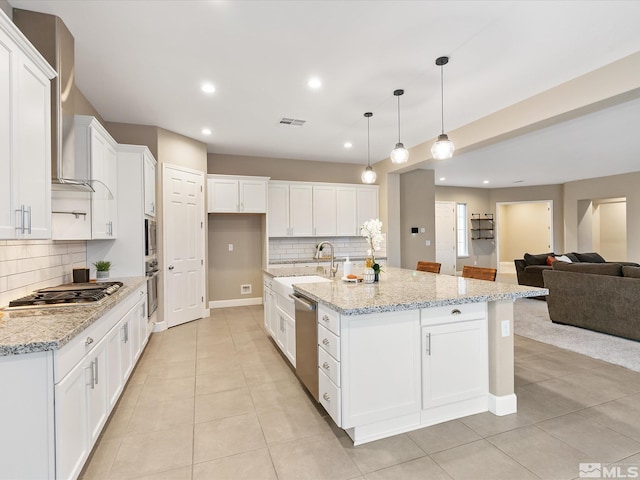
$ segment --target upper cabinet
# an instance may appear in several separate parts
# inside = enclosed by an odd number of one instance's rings
[[[149,150],[145,148],[144,155],[143,171],[144,181],[144,214],[152,217],[156,217],[156,168],[157,162]]]
[[[55,72],[5,14],[0,11],[0,106],[0,192],[0,239],[22,238],[27,239],[51,239],[51,129],[50,80],[56,76]]]
[[[267,191],[268,177],[251,177],[220,175],[208,175],[208,213],[267,213]]]
[[[378,187],[349,184],[339,184],[300,182],[270,181],[268,193],[269,205],[267,218],[268,219],[268,237],[335,236],[359,236],[362,223],[367,220],[378,217]]]
[[[95,192],[91,194],[91,239],[115,239],[117,234],[117,145],[115,141],[101,124],[94,117],[76,115],[75,120],[75,148],[76,162],[88,162],[90,166],[90,179]]]

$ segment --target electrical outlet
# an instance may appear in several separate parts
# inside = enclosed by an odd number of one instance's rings
[[[251,294],[252,292],[252,285],[250,284],[243,284],[245,285],[241,285],[241,295]]]
[[[229,245],[228,243],[228,251],[231,252],[234,250],[234,246],[231,242]]]
[[[510,321],[508,320],[505,320],[501,321],[501,335],[502,337],[506,337],[510,336]]]

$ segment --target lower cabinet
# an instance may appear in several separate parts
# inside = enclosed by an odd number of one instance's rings
[[[295,320],[281,309],[276,307],[274,316],[276,321],[276,333],[274,337],[275,342],[291,363],[294,368],[296,364],[295,324]]]

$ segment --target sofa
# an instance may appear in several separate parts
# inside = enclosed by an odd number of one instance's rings
[[[517,284],[544,288],[543,272],[552,269],[552,264],[556,260],[575,263],[580,263],[584,262],[591,263],[616,263],[621,265],[640,266],[638,263],[630,262],[607,262],[602,256],[595,252],[585,253],[578,253],[574,252],[562,254],[562,255],[551,252],[542,254],[533,254],[525,253],[523,259],[514,259],[518,283]]]
[[[576,263],[554,262],[552,266],[542,272],[545,286],[549,291],[547,302],[550,319],[555,323],[575,326],[625,338],[640,341],[640,267],[613,263]]]

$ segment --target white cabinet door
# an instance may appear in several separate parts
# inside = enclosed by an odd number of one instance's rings
[[[113,408],[121,393],[125,382],[122,375],[122,339],[123,333],[120,323],[110,330],[107,336],[107,355],[108,359],[107,378],[107,393],[109,409]]]
[[[88,454],[90,449],[87,420],[87,389],[91,383],[93,365],[89,361],[79,363],[61,382],[55,385],[55,407],[56,431],[55,435],[56,451],[56,478],[63,480],[77,478],[82,468],[84,460]]]
[[[336,194],[337,205],[336,212],[336,234],[340,236],[351,236],[360,235],[359,226],[357,222],[357,194],[356,187],[336,187]]]
[[[87,395],[87,422],[89,442],[90,449],[98,437],[106,421],[109,411],[107,393],[107,344],[105,337],[93,350],[89,356],[88,360],[93,372],[93,385],[89,384],[86,389]]]
[[[488,389],[487,325],[486,320],[471,320],[469,321],[422,327],[423,377],[423,397],[422,408],[427,409],[485,395]]]
[[[363,223],[371,219],[375,219],[379,217],[378,200],[378,187],[358,187],[357,192],[357,217],[358,235],[360,234],[359,230]]]
[[[214,178],[207,178],[208,190],[208,213],[230,213],[239,211],[239,193],[238,180]]]
[[[395,312],[392,319],[386,314],[375,314],[356,316],[342,316],[341,321],[341,352],[342,428],[349,428],[358,425],[364,425],[414,413],[420,412],[421,386],[420,315],[418,311]]]
[[[287,315],[285,318],[285,339],[284,346],[285,348],[284,353],[291,363],[294,368],[296,365],[296,344],[295,323],[294,319]]]
[[[156,160],[147,152],[145,152],[144,157],[143,169],[144,185],[144,214],[155,218],[156,215]]]
[[[284,237],[290,235],[290,228],[289,219],[290,215],[289,184],[274,184],[270,183],[268,187],[268,211],[267,215],[268,227],[268,237]]]
[[[336,187],[332,186],[317,186],[313,185],[313,231],[315,236],[336,236],[337,203],[336,198]]]
[[[275,334],[274,339],[282,352],[284,353],[286,349],[286,319],[287,315],[280,309],[276,308],[274,312],[275,314]]]
[[[290,226],[290,234],[293,236],[313,236],[313,190],[312,185],[292,184],[289,186]]]
[[[4,31],[0,31],[0,114],[0,239],[20,238],[31,239],[42,239],[51,238],[51,142],[50,119],[50,80]]]
[[[96,191],[92,195],[92,239],[116,239],[117,233],[117,156],[114,141],[98,123],[94,118],[88,130],[92,185]],[[86,130],[82,126],[75,134],[81,135],[85,134]]]
[[[267,184],[265,181],[257,180],[239,180],[240,207],[239,211],[243,213],[266,213],[267,209]]]

